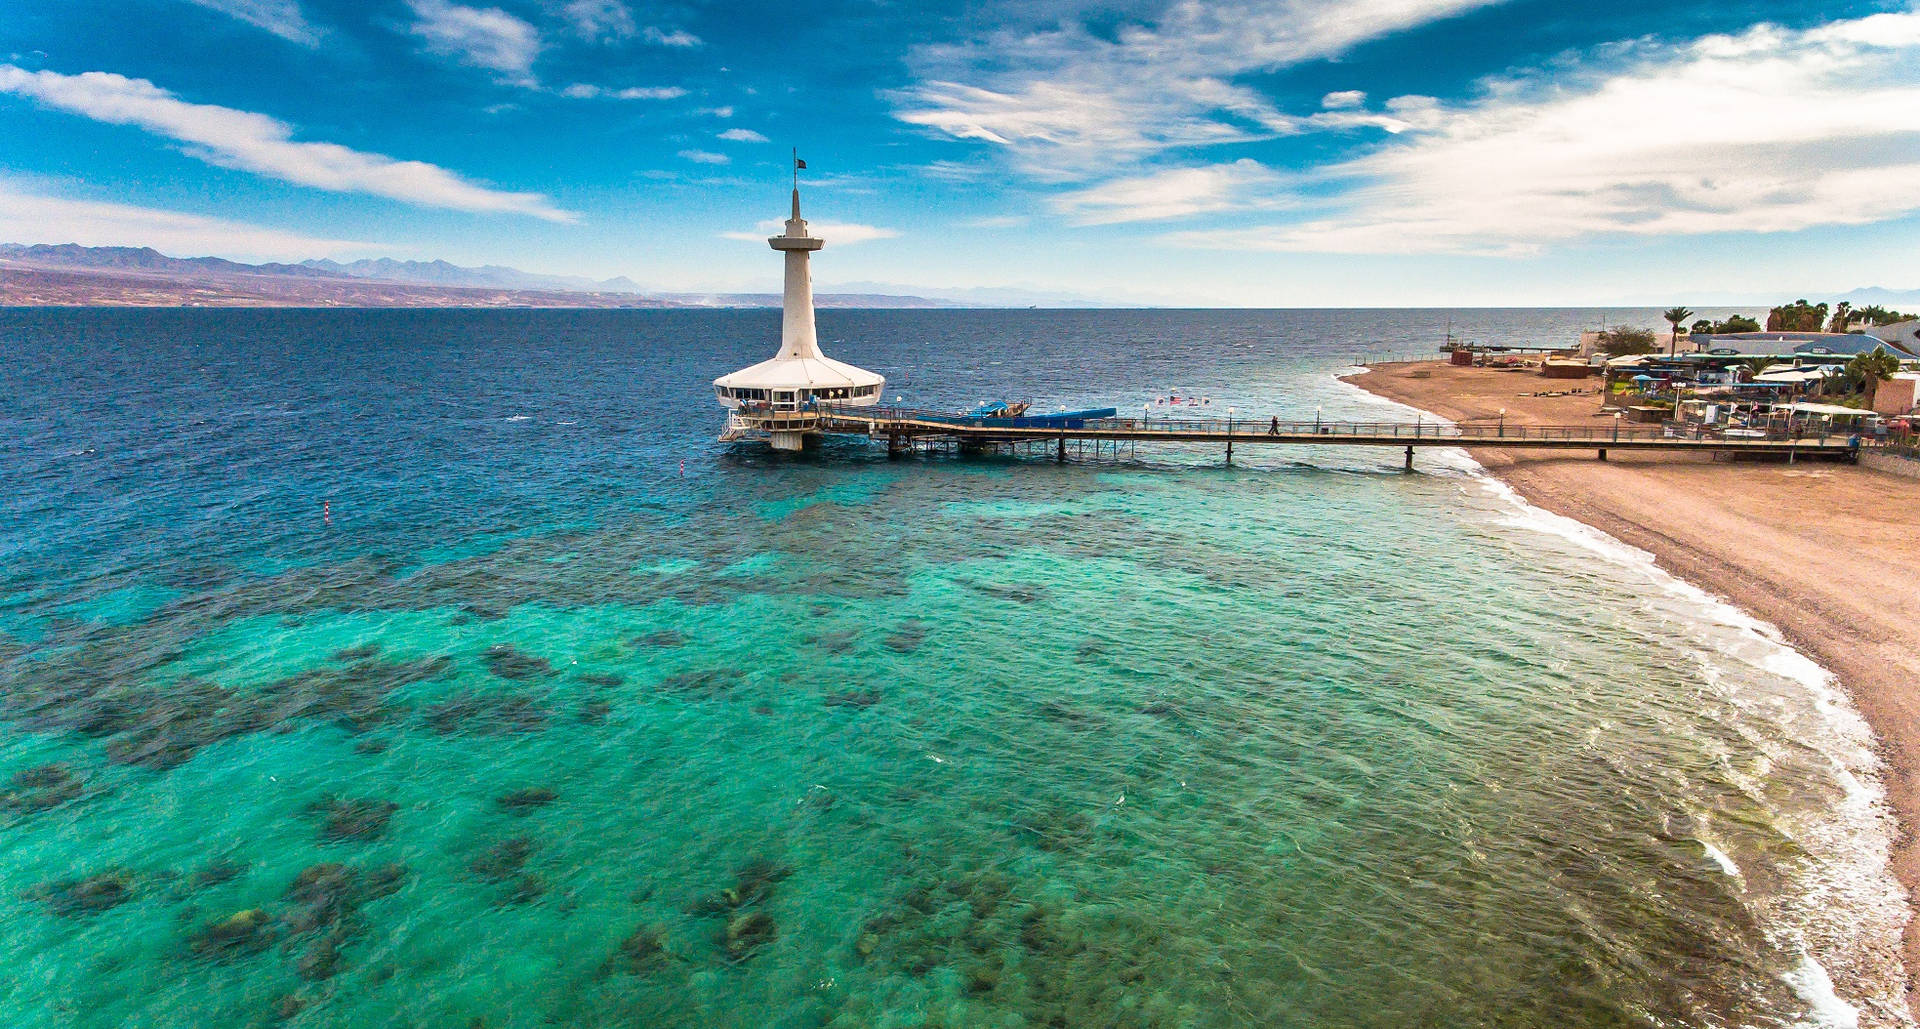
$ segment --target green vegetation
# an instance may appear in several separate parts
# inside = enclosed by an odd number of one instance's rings
[[[1822,332],[1827,324],[1828,304],[1811,305],[1803,298],[1791,304],[1774,307],[1770,311],[1766,324],[1766,331]]]
[[[1882,326],[1916,319],[1915,315],[1888,309],[1879,305],[1871,305],[1852,311],[1855,319],[1871,326]]]
[[[1900,370],[1900,362],[1893,354],[1881,347],[1872,351],[1858,355],[1847,364],[1839,377],[1848,391],[1858,393],[1866,402],[1861,406],[1870,406],[1880,382],[1887,380]]]
[[[1670,340],[1670,356],[1677,351],[1677,345],[1681,324],[1691,317],[1694,312],[1683,306],[1676,306],[1663,313],[1663,318],[1670,323],[1672,330]]]
[[[1601,331],[1598,335],[1598,345],[1601,351],[1611,356],[1639,355],[1653,353],[1657,348],[1655,335],[1651,330],[1625,325],[1617,325]]]
[[[1703,319],[1695,322],[1690,328],[1690,332],[1706,334],[1723,334],[1761,331],[1761,326],[1756,320],[1742,315],[1732,315],[1726,321],[1714,322]]]

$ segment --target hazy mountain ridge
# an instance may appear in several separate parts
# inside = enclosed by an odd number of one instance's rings
[[[178,258],[165,255],[150,247],[92,247],[75,244],[7,244],[0,244],[0,258],[38,266],[132,270],[179,274],[201,273],[292,276],[299,277],[338,277],[335,273],[303,265],[279,263],[246,264],[215,257]]]
[[[601,292],[648,293],[638,282],[624,276],[601,280],[578,276],[560,276],[531,273],[507,266],[460,266],[444,260],[420,261],[379,258],[342,263],[327,259],[311,259],[300,262],[301,267],[344,276],[435,285]]]
[[[656,293],[623,276],[599,281],[583,277],[539,275],[504,266],[465,267],[445,261],[400,261],[384,257],[343,263],[322,259],[299,262],[248,264],[215,257],[175,258],[148,247],[93,247],[74,244],[0,244],[0,305],[152,306],[161,305],[266,306],[393,306],[664,308],[779,307],[783,299],[776,293]],[[983,306],[911,295],[818,293],[815,304],[824,308],[929,308]]]

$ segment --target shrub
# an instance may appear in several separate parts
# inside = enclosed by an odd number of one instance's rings
[[[1656,336],[1651,330],[1624,325],[1617,325],[1599,332],[1597,341],[1600,349],[1610,356],[1621,356],[1647,354],[1656,351]]]

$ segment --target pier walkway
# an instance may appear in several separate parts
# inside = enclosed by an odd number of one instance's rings
[[[1856,460],[1859,448],[1844,435],[1776,432],[1737,436],[1670,436],[1666,426],[1624,424],[1617,418],[1600,425],[1453,424],[1430,422],[1283,421],[1169,417],[1074,419],[1044,425],[1018,424],[1046,419],[1045,415],[1023,419],[970,418],[933,412],[881,408],[823,409],[790,412],[774,416],[795,430],[861,436],[886,441],[891,454],[920,449],[955,449],[961,452],[1050,449],[1057,460],[1066,460],[1069,444],[1093,444],[1096,452],[1141,444],[1220,445],[1231,462],[1234,446],[1262,445],[1402,447],[1407,467],[1411,468],[1415,447],[1456,447],[1592,451],[1604,461],[1609,451],[1696,452],[1796,460],[1802,458]]]

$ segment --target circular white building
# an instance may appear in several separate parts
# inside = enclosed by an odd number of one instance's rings
[[[715,379],[714,385],[718,401],[732,412],[721,440],[729,441],[767,436],[775,450],[800,450],[809,437],[819,437],[821,407],[869,406],[880,402],[885,384],[884,376],[826,357],[818,346],[810,276],[810,253],[824,247],[824,240],[810,235],[801,214],[797,183],[792,194],[792,211],[783,234],[769,238],[769,246],[785,255],[781,350],[771,359]]]

